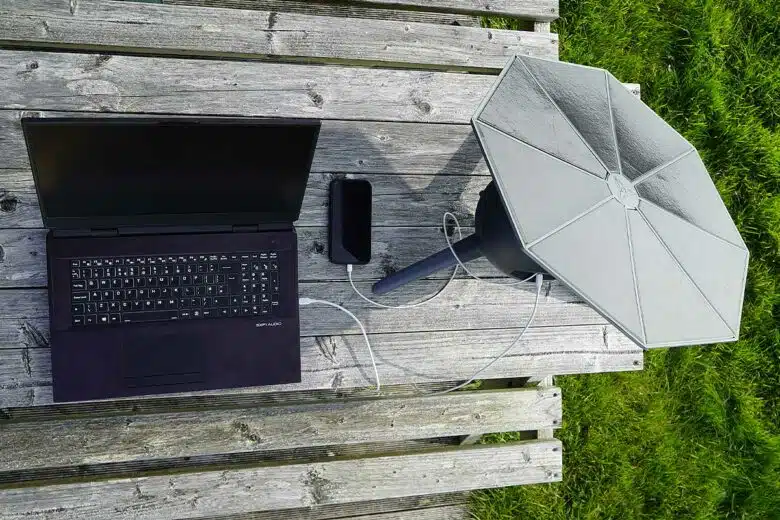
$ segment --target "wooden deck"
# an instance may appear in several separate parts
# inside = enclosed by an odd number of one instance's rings
[[[470,233],[478,195],[491,179],[468,120],[509,56],[520,53],[556,59],[559,41],[548,25],[558,14],[556,0],[374,0],[338,4],[271,0],[165,0],[161,4],[103,0],[4,0],[0,5],[0,518],[13,518],[274,518],[322,519],[371,515],[373,520],[464,518],[464,492],[481,488],[561,480],[561,444],[551,434],[562,423],[561,395],[549,375],[642,369],[642,351],[558,282],[545,282],[535,323],[514,351],[483,374],[486,389],[428,396],[467,378],[512,342],[530,313],[534,301],[533,284],[499,288],[460,275],[439,300],[417,309],[385,310],[369,306],[351,291],[344,268],[327,260],[327,188],[333,177],[369,179],[374,187],[373,262],[354,268],[358,286],[366,292],[374,280],[444,247],[442,213],[452,211]],[[342,303],[361,318],[371,335],[384,388],[381,398],[372,394],[372,367],[357,325],[336,309],[308,306],[301,309],[303,379],[300,384],[181,395],[66,404],[52,404],[44,235],[20,124],[21,115],[166,114],[311,117],[324,120],[301,216],[298,222],[300,295]],[[381,299],[388,304],[403,303],[435,293],[449,275],[442,273]],[[505,445],[460,445],[463,439],[501,431],[526,431],[529,440]],[[527,19],[527,32],[480,28],[478,17],[492,14]],[[472,269],[481,276],[499,276],[486,261],[475,261]],[[522,388],[523,377],[546,383],[538,388]]]

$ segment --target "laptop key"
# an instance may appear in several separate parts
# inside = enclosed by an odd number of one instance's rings
[[[81,326],[85,324],[85,317],[83,316],[73,316],[72,319],[72,325],[77,326]]]
[[[89,293],[85,292],[75,292],[73,293],[72,294],[72,302],[76,303],[81,302],[85,302],[89,301]]]
[[[121,318],[120,314],[113,313],[109,315],[109,319],[110,323],[114,324],[115,323],[119,323],[121,322]]]
[[[71,282],[72,291],[83,291],[87,290],[86,281],[82,280],[77,280]]]
[[[91,314],[86,316],[85,321],[86,325],[93,325],[97,323],[97,316],[93,314]]]
[[[173,310],[153,310],[155,311],[133,312],[127,312],[122,314],[122,321],[125,323],[146,322],[151,321],[170,321],[179,319],[179,311]]]
[[[100,314],[102,315],[98,315],[98,323],[101,324],[108,324],[109,322],[109,316],[106,314]]]

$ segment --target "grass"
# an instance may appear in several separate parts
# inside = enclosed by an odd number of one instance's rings
[[[472,497],[472,514],[479,520],[521,518],[550,519],[654,519],[709,518],[780,519],[780,243],[780,0],[561,0],[562,18],[552,26],[560,35],[562,60],[608,68],[622,81],[642,83],[642,98],[698,148],[751,253],[740,341],[736,343],[648,352],[644,372],[559,377],[564,397],[564,425],[557,435],[564,443],[564,478],[562,483],[479,492]],[[487,19],[494,28],[512,26],[507,20]],[[487,439],[490,443],[513,439],[511,433]]]

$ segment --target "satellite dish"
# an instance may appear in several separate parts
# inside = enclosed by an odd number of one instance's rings
[[[642,347],[675,346],[734,341],[738,338],[749,253],[695,148],[605,70],[518,55],[510,61],[471,120],[494,180],[481,195],[477,211],[477,233],[455,244],[456,251],[468,260],[484,255],[506,273],[519,278],[534,266],[560,280]],[[377,293],[430,273],[428,259],[375,284]],[[514,263],[525,268],[513,270],[512,262],[495,254],[497,242]],[[442,269],[447,255],[455,265],[449,249],[434,255]],[[502,235],[489,247],[485,238],[493,233]],[[480,222],[504,222],[496,228],[480,226]],[[501,200],[501,210],[489,202],[496,198]]]

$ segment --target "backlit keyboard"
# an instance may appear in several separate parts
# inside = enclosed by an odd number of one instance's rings
[[[137,256],[71,259],[71,310],[73,326],[101,326],[124,323],[274,315],[279,307],[279,275],[278,256],[276,252],[234,253],[215,253],[179,256]]]

